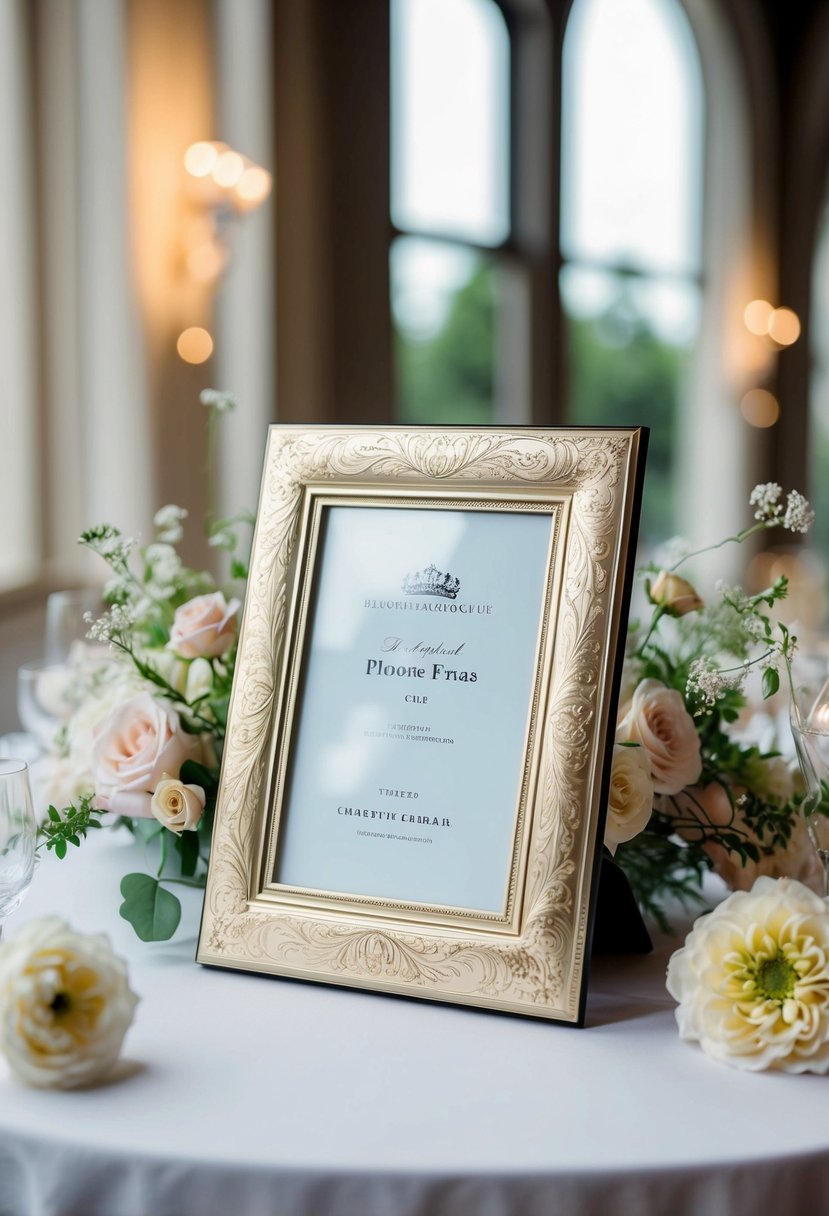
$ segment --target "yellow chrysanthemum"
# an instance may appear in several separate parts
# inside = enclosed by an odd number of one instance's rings
[[[796,880],[760,877],[749,892],[735,892],[715,910],[697,921],[683,948],[673,955],[668,965],[667,988],[679,1004],[676,1015],[682,1039],[698,1041],[705,1052],[717,1060],[742,1069],[826,1073],[829,1069],[829,908],[817,895]]]

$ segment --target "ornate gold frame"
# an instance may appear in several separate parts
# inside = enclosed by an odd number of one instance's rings
[[[484,1007],[582,1024],[591,920],[599,862],[618,679],[647,434],[638,428],[580,429],[352,428],[274,426],[270,430],[225,747],[198,952],[203,963]],[[370,502],[378,499],[406,510],[436,504],[467,509],[548,511],[556,517],[539,638],[507,901],[502,916],[282,887],[271,881],[303,639],[320,506],[343,501]]]

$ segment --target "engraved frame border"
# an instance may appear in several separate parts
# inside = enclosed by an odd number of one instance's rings
[[[571,429],[275,427],[270,428],[228,724],[197,958],[202,963],[482,1007],[581,1024],[585,1015],[586,965],[600,854],[613,719],[646,441],[642,428]],[[290,669],[299,598],[308,591],[307,511],[315,493],[443,500],[560,503],[563,507],[552,582],[556,592],[538,627],[543,670],[529,736],[536,739],[525,819],[519,895],[509,924],[463,923],[419,910],[353,902],[329,892],[324,902],[300,891],[275,900],[262,881],[273,768],[279,733],[290,708]]]

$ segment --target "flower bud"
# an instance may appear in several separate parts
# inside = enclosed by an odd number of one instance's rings
[[[182,783],[181,781],[170,778],[165,774],[164,778],[157,786],[151,802],[151,810],[156,819],[166,828],[178,835],[185,830],[195,830],[198,826],[204,810],[206,799],[205,792],[200,786]]]
[[[648,595],[651,602],[660,607],[669,615],[679,617],[703,608],[704,604],[694,588],[688,581],[669,571],[661,570],[654,582],[648,588]]]

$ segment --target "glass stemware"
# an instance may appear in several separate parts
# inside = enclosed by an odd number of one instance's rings
[[[32,804],[27,764],[21,760],[0,759],[0,939],[5,918],[17,909],[28,890],[32,879],[35,863],[37,829]]]
[[[89,627],[85,615],[99,616],[103,608],[100,591],[94,588],[86,588],[66,590],[51,593],[47,598],[44,646],[44,667],[67,663],[76,645],[85,643]]]
[[[71,686],[71,674],[64,665],[46,666],[39,663],[27,663],[18,669],[17,700],[18,718],[25,732],[32,737],[40,754],[48,751],[52,745],[60,725],[66,717],[68,692]]]
[[[802,809],[810,839],[823,866],[824,878],[824,898],[829,897],[829,683],[824,666],[818,677],[814,671],[806,674],[796,673],[792,686],[791,727],[796,751],[806,788]]]

